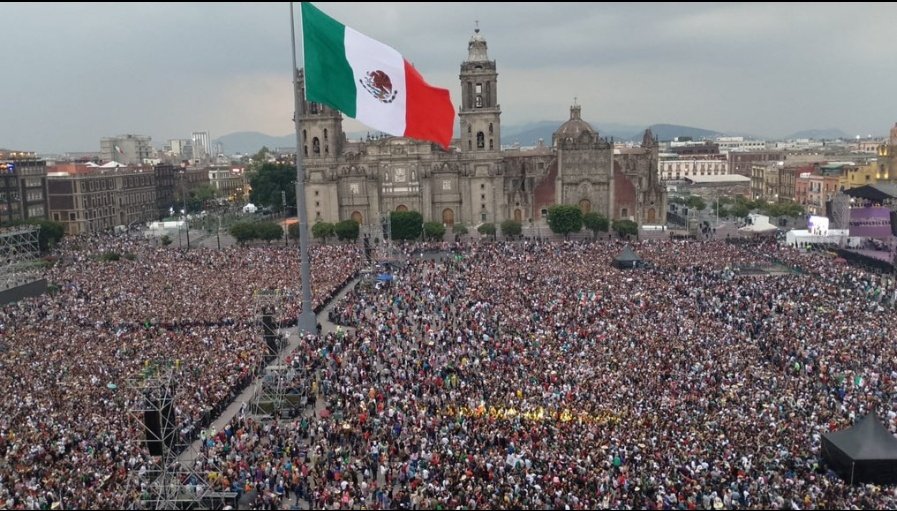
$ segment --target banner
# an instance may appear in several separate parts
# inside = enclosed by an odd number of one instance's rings
[[[850,237],[875,237],[880,238],[892,236],[890,220],[890,209],[883,207],[869,207],[865,208],[850,208],[849,233]]]

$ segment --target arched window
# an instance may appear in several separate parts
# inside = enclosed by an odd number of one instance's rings
[[[304,147],[304,156],[307,157],[308,157],[308,147],[306,144]]]
[[[493,139],[490,139],[489,142],[489,149],[492,150],[494,149],[494,146]]]
[[[307,138],[307,131],[303,129],[302,134],[303,143],[306,142]]]
[[[313,141],[313,153],[317,155],[321,154],[320,153],[320,142],[318,138],[314,136]]]
[[[483,132],[478,132],[477,135],[477,145],[478,149],[483,149],[485,146],[485,137]]]
[[[493,133],[493,123],[489,123],[489,134],[492,135]]]
[[[323,132],[323,137],[325,141],[328,140],[328,130],[325,128]]]
[[[468,141],[469,149],[470,150],[472,150],[472,141]]]
[[[471,134],[472,132],[472,127],[469,123],[467,127],[468,128],[467,130],[468,134]]]

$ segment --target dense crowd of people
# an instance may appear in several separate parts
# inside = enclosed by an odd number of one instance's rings
[[[895,508],[897,489],[845,483],[821,461],[821,434],[845,428],[868,413],[876,412],[892,432],[897,432],[894,282],[879,275],[767,241],[646,241],[632,245],[648,266],[637,270],[618,270],[610,263],[624,246],[615,241],[412,245],[402,248],[404,263],[392,269],[394,281],[364,278],[331,310],[329,319],[343,326],[336,332],[308,338],[286,359],[304,393],[318,397],[312,414],[264,422],[242,411],[219,432],[203,426],[256,375],[264,348],[251,318],[253,289],[280,287],[291,305],[284,317],[296,317],[296,253],[264,248],[185,252],[155,249],[124,239],[100,238],[66,246],[48,276],[58,293],[3,308],[0,387],[16,398],[0,404],[0,503],[9,508],[42,508],[62,499],[66,508],[135,507],[144,490],[132,473],[148,466],[140,431],[126,416],[130,396],[108,386],[147,371],[147,361],[178,359],[184,368],[179,382],[178,419],[183,434],[201,436],[204,472],[211,489],[253,495],[253,508],[274,508],[301,501],[314,509],[646,508],[650,509]],[[357,271],[362,259],[356,247],[332,246],[313,251],[316,303],[322,304]],[[135,254],[133,259],[101,263],[96,256],[111,250]]]
[[[654,264],[648,269],[622,272],[609,264],[623,247],[615,243],[488,244],[464,248],[443,261],[413,257],[392,283],[359,284],[331,314],[332,319],[349,327],[344,334],[327,336],[304,348],[328,413],[278,426],[269,443],[252,452],[259,486],[280,495],[307,500],[313,509],[386,508],[420,509],[529,508],[578,509],[605,508],[691,509],[752,508],[893,508],[897,503],[894,488],[846,484],[820,461],[821,434],[846,427],[868,412],[878,412],[892,432],[897,430],[895,323],[887,303],[869,290],[882,284],[879,276],[769,243],[663,242],[635,244],[640,255]],[[773,275],[741,274],[738,269],[767,267]]]
[[[265,289],[279,289],[284,297],[278,318],[286,325],[300,310],[298,258],[294,249],[260,247],[182,252],[174,249],[158,249],[141,240],[101,235],[67,240],[55,255],[59,262],[45,273],[52,292],[0,308],[0,387],[6,397],[0,404],[0,509],[45,509],[61,500],[64,508],[123,508],[140,499],[139,479],[132,476],[149,465],[140,423],[128,414],[139,398],[130,382],[166,366],[177,365],[177,425],[184,440],[198,434],[257,374],[266,353],[256,317],[255,292]],[[362,260],[355,246],[333,245],[313,248],[313,289],[316,306],[324,303],[358,271]],[[101,256],[113,253],[123,256],[113,262]]]

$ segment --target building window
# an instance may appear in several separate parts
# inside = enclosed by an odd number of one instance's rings
[[[320,207],[320,202],[318,201],[316,201],[315,204],[316,207]]]
[[[485,200],[486,199],[486,195],[485,194],[481,194],[481,200]]]
[[[481,190],[485,190],[485,184],[481,184]]]
[[[317,190],[314,191],[314,195],[315,197],[319,196],[319,191]]]
[[[489,123],[489,134],[492,135],[493,133],[493,123]]]
[[[470,150],[472,150],[472,141],[468,141],[469,149]]]
[[[480,95],[476,96],[475,105],[475,107],[480,108],[483,106],[482,96],[478,96]]]
[[[477,148],[482,150],[485,146],[485,137],[483,132],[478,132],[477,135]]]
[[[318,138],[314,136],[313,141],[313,150],[314,154],[319,155],[320,153],[320,142]]]
[[[481,83],[477,83],[475,87],[475,93],[477,94],[481,94],[482,92],[482,85]]]
[[[485,210],[486,208],[486,204],[481,204],[481,210]]]
[[[328,139],[328,130],[325,128],[323,132],[323,137],[326,142]]]
[[[489,144],[489,149],[492,150],[494,149],[494,144],[492,139],[490,139]]]
[[[628,215],[628,209],[626,208],[622,208],[621,216],[623,217],[627,217]]]

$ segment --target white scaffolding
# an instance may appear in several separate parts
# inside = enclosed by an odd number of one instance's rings
[[[38,269],[34,263],[39,255],[39,235],[40,227],[36,225],[22,225],[19,226],[0,228],[0,290],[8,289],[37,280]]]
[[[285,408],[290,408],[296,404],[288,400],[288,391],[295,374],[292,368],[281,361],[281,353],[287,344],[286,340],[279,330],[279,321],[282,316],[284,297],[279,290],[266,289],[255,292],[254,297],[256,325],[256,331],[263,339],[266,366],[258,381],[252,408],[253,413],[261,415],[279,416]]]
[[[129,416],[140,433],[142,444],[148,452],[149,464],[144,472],[132,471],[130,476],[138,479],[137,486],[141,488],[141,498],[133,504],[140,509],[205,509],[218,494],[212,491],[207,476],[210,471],[218,472],[213,462],[206,455],[203,447],[197,451],[178,423],[177,412],[177,383],[183,376],[179,362],[147,363],[141,375],[128,381],[128,392],[131,397],[128,408]]]

